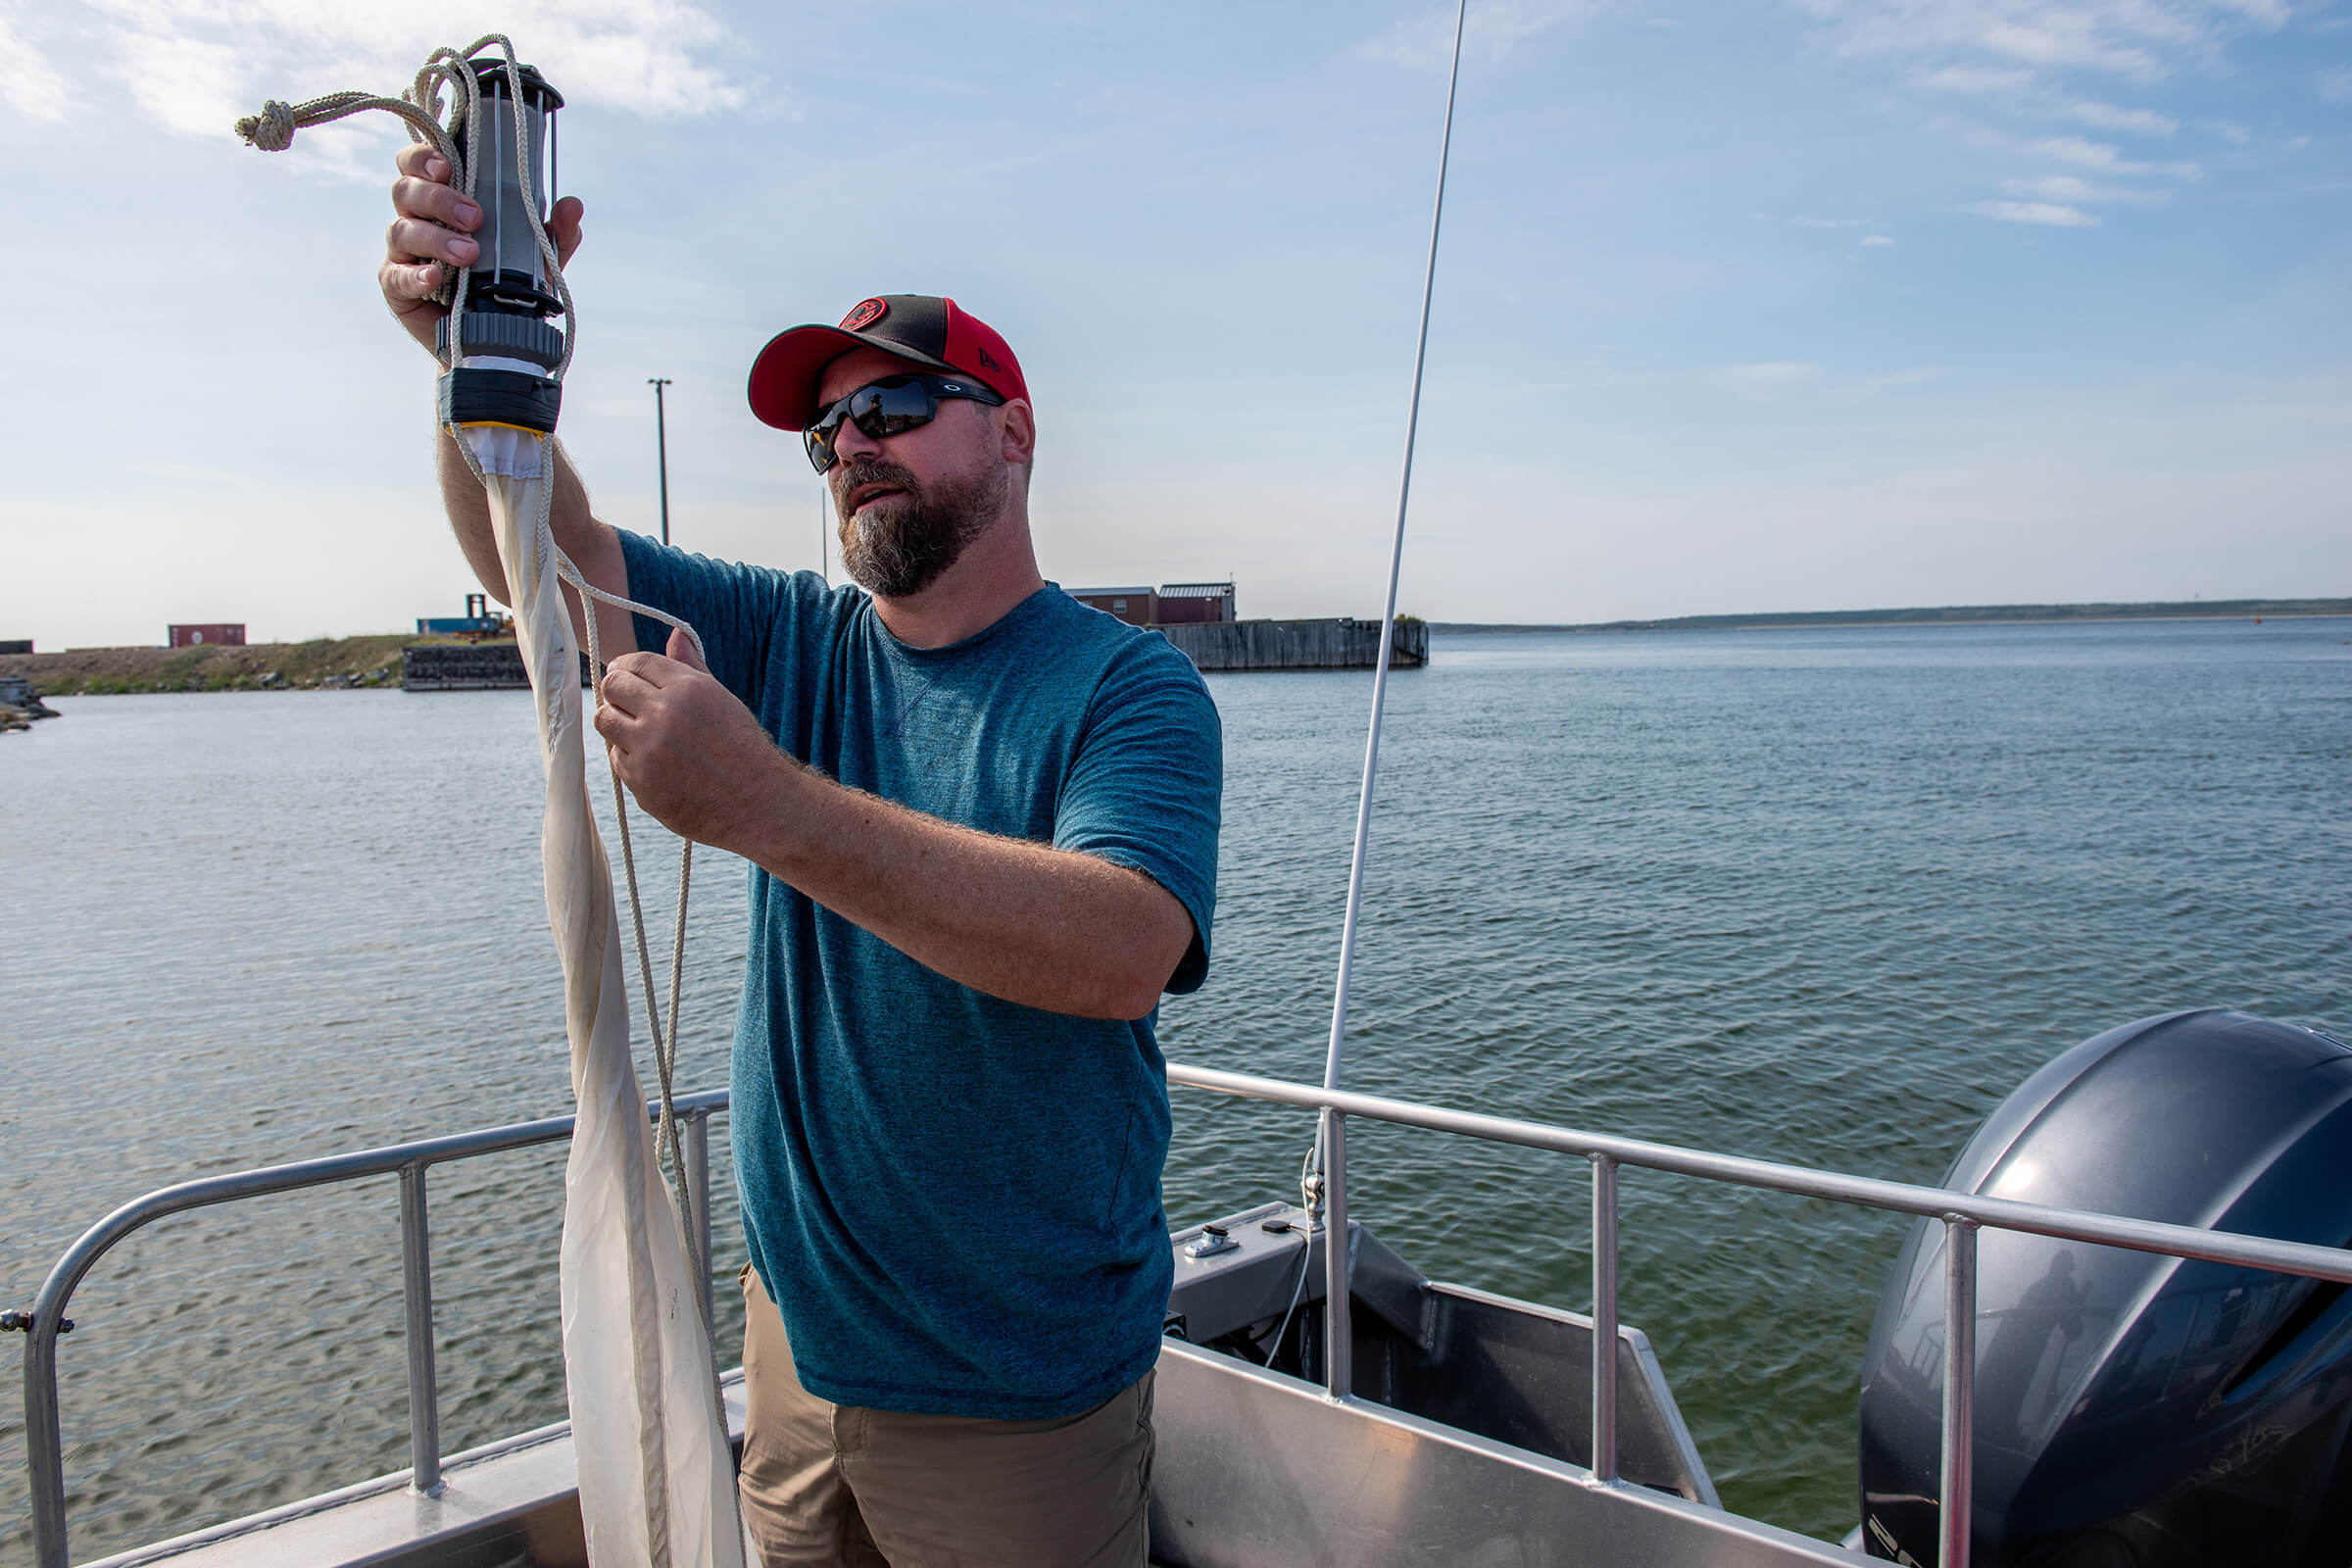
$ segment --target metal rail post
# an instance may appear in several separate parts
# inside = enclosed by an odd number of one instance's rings
[[[1959,1214],[1944,1215],[1946,1248],[1945,1330],[1939,1492],[1939,1562],[1942,1568],[1968,1568],[1972,1542],[1973,1410],[1978,1224]]]
[[[427,1497],[441,1494],[436,1367],[426,1187],[427,1165],[420,1160],[403,1164],[399,1170],[405,1316],[409,1391],[413,1491]]]
[[[1618,1336],[1618,1264],[1617,1161],[1605,1154],[1592,1155],[1593,1276],[1591,1469],[1595,1480],[1606,1484],[1618,1480],[1618,1393],[1616,1344]]]
[[[1350,1263],[1349,1227],[1347,1215],[1345,1123],[1342,1113],[1326,1107],[1321,1114],[1321,1140],[1324,1155],[1326,1299],[1325,1328],[1325,1381],[1329,1397],[1347,1399],[1351,1390]]]
[[[711,1258],[710,1185],[708,1111],[686,1112],[687,1185],[692,1213],[687,1217],[697,1239],[697,1254],[701,1260],[699,1287],[706,1329],[714,1324],[714,1293]]]
[[[56,1341],[64,1293],[45,1290],[36,1305],[24,1354],[24,1402],[28,1472],[35,1559],[38,1568],[69,1568],[66,1508],[62,1460],[63,1448],[57,1384]]]

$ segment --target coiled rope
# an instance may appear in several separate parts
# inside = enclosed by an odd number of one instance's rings
[[[485,34],[462,50],[440,47],[431,53],[403,97],[392,98],[357,91],[330,93],[293,104],[270,99],[260,115],[239,118],[233,128],[250,145],[265,151],[286,151],[297,129],[328,123],[371,109],[393,114],[405,122],[414,141],[429,144],[451,165],[462,195],[476,198],[481,121],[481,87],[471,59],[494,44],[502,55],[516,130],[515,153],[525,214],[564,314],[563,351],[550,375],[561,382],[572,360],[577,326],[576,309],[554,247],[539,217],[528,152],[523,89],[515,51],[506,34]],[[449,363],[455,364],[465,355],[462,340],[464,308],[471,271],[445,264],[443,279],[430,298],[449,307]],[[481,478],[479,464],[468,454],[468,466]],[[466,142],[461,150],[455,133],[462,127]],[[443,89],[451,89],[454,100],[445,106]]]

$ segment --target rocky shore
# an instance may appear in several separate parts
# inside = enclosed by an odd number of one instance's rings
[[[0,733],[9,733],[30,728],[35,720],[60,716],[58,711],[44,703],[39,692],[23,676],[0,675]]]

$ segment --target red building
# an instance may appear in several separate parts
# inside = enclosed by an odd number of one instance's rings
[[[1162,584],[1156,596],[1156,624],[1207,623],[1230,623],[1237,619],[1235,587],[1231,579],[1219,582]]]
[[[1084,604],[1135,625],[1146,626],[1156,624],[1156,593],[1148,586],[1136,587],[1088,588],[1069,590],[1071,596]]]
[[[1067,591],[1081,602],[1133,624],[1144,626],[1235,621],[1235,584],[1228,582],[1166,584],[1155,590],[1148,586],[1071,589]]]
[[[172,623],[168,629],[168,647],[178,648],[209,645],[238,647],[246,645],[246,627],[244,623]]]

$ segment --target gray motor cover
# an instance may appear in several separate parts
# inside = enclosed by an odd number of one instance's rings
[[[2352,1479],[2344,1440],[2352,1409],[2352,1296],[2333,1283],[1986,1229],[1979,1234],[1973,1560],[1983,1568],[2341,1567],[2352,1558]],[[1987,1118],[1945,1177],[1946,1188],[2034,1202],[2337,1247],[2352,1243],[2352,1049],[2325,1033],[2212,1008],[2140,1020],[2081,1043],[2035,1073]],[[1921,1221],[1898,1255],[1866,1349],[1860,1404],[1860,1468],[1865,1548],[1876,1557],[1936,1563],[1944,1250],[1941,1225]]]

